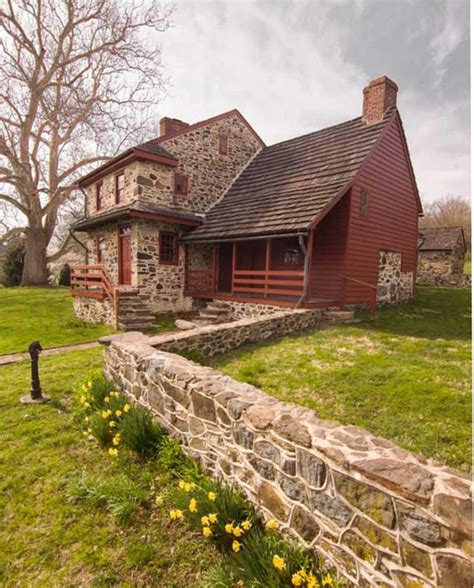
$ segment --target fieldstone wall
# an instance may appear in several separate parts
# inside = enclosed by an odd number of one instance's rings
[[[192,298],[184,296],[184,278],[185,264],[184,247],[179,245],[178,265],[164,265],[160,263],[159,240],[159,230],[177,232],[177,226],[165,223],[149,222],[141,222],[135,224],[136,230],[136,255],[131,257],[137,260],[137,277],[136,286],[139,291],[139,298],[147,308],[156,313],[161,313],[171,311],[183,311],[191,309],[193,303]]]
[[[230,351],[247,342],[259,342],[268,340],[306,329],[318,327],[321,321],[322,314],[321,310],[295,310],[283,311],[279,312],[269,316],[241,319],[236,321],[201,327],[191,330],[171,333],[148,338],[148,344],[159,349],[178,353],[194,351],[205,357],[212,357],[218,354]]]
[[[188,175],[188,196],[175,196],[175,204],[180,208],[194,212],[205,213],[222,195],[242,169],[261,148],[260,144],[238,115],[232,114],[223,118],[165,141],[161,145],[178,159],[177,172]],[[228,155],[219,155],[219,138],[220,134],[226,134],[228,138]]]
[[[417,282],[428,284],[435,286],[452,287],[471,287],[471,276],[463,274],[464,266],[464,250],[462,246],[455,249],[447,251],[418,251]]]
[[[278,400],[249,385],[240,383],[219,372],[150,346],[144,335],[131,335],[109,338],[105,353],[106,374],[131,398],[150,409],[166,429],[180,440],[185,451],[200,461],[208,472],[236,485],[266,516],[276,518],[282,530],[331,563],[352,586],[469,588],[471,584],[471,493],[469,481],[462,475],[439,463],[419,457],[359,428],[321,419],[311,410]]]
[[[109,299],[105,299],[102,301],[90,298],[74,297],[73,300],[73,307],[76,318],[93,323],[106,323],[115,326],[115,312],[112,304]]]
[[[124,191],[122,201],[117,205],[115,201],[115,180],[116,172],[111,173],[100,180],[103,185],[103,197],[101,210],[97,212],[96,201],[96,183],[93,183],[86,187],[86,205],[87,217],[109,209],[119,207],[132,202],[137,199],[137,162],[134,162],[124,167]]]
[[[270,316],[281,313],[282,311],[282,307],[255,303],[246,303],[231,301],[226,301],[226,303],[232,310],[233,318],[237,320],[245,318],[256,318]]]
[[[396,252],[381,250],[379,260],[378,286],[377,293],[377,303],[382,305],[385,304],[395,304],[406,301],[412,298],[414,294],[414,279],[413,272],[402,272],[401,268],[402,264],[401,254]]]
[[[107,270],[115,284],[118,284],[119,280],[118,253],[118,227],[116,222],[90,230],[87,234],[87,238],[83,239],[89,251],[88,261],[91,265],[99,263],[97,245],[97,239],[100,239],[100,245],[102,253],[102,261],[106,266]],[[136,269],[132,265],[132,283],[136,282]],[[133,250],[134,235],[132,230],[131,241]]]

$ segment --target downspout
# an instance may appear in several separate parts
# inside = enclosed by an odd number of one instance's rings
[[[296,304],[295,308],[299,308],[305,299],[306,299],[308,286],[309,261],[308,251],[305,245],[304,240],[304,236],[300,234],[299,237],[299,244],[304,256],[304,274],[303,291],[302,295]]]

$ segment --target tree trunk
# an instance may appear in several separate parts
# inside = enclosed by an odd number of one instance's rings
[[[46,253],[48,240],[45,229],[41,227],[34,228],[30,227],[27,232],[26,237],[26,250],[21,284],[22,286],[41,285],[48,285],[48,273]]]

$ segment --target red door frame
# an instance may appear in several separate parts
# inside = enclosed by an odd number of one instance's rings
[[[122,226],[118,226],[118,267],[119,285],[131,285],[131,235],[121,235],[121,231],[125,229],[129,228],[129,226],[126,225]],[[122,242],[124,238],[128,239],[129,255],[130,262],[129,275],[129,280],[127,281],[124,280],[124,271],[122,249]]]

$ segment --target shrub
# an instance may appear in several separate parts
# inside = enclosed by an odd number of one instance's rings
[[[25,253],[25,245],[23,240],[15,242],[8,247],[3,266],[3,269],[1,273],[1,283],[5,286],[10,287],[19,286],[21,283],[22,274],[23,270]]]
[[[65,263],[61,268],[58,277],[58,285],[61,286],[70,286],[70,277],[71,271],[69,263]]]
[[[121,443],[145,459],[155,456],[159,448],[164,436],[164,430],[153,419],[150,412],[140,407],[133,407],[130,411],[124,414],[119,423],[119,430],[121,437]]]

